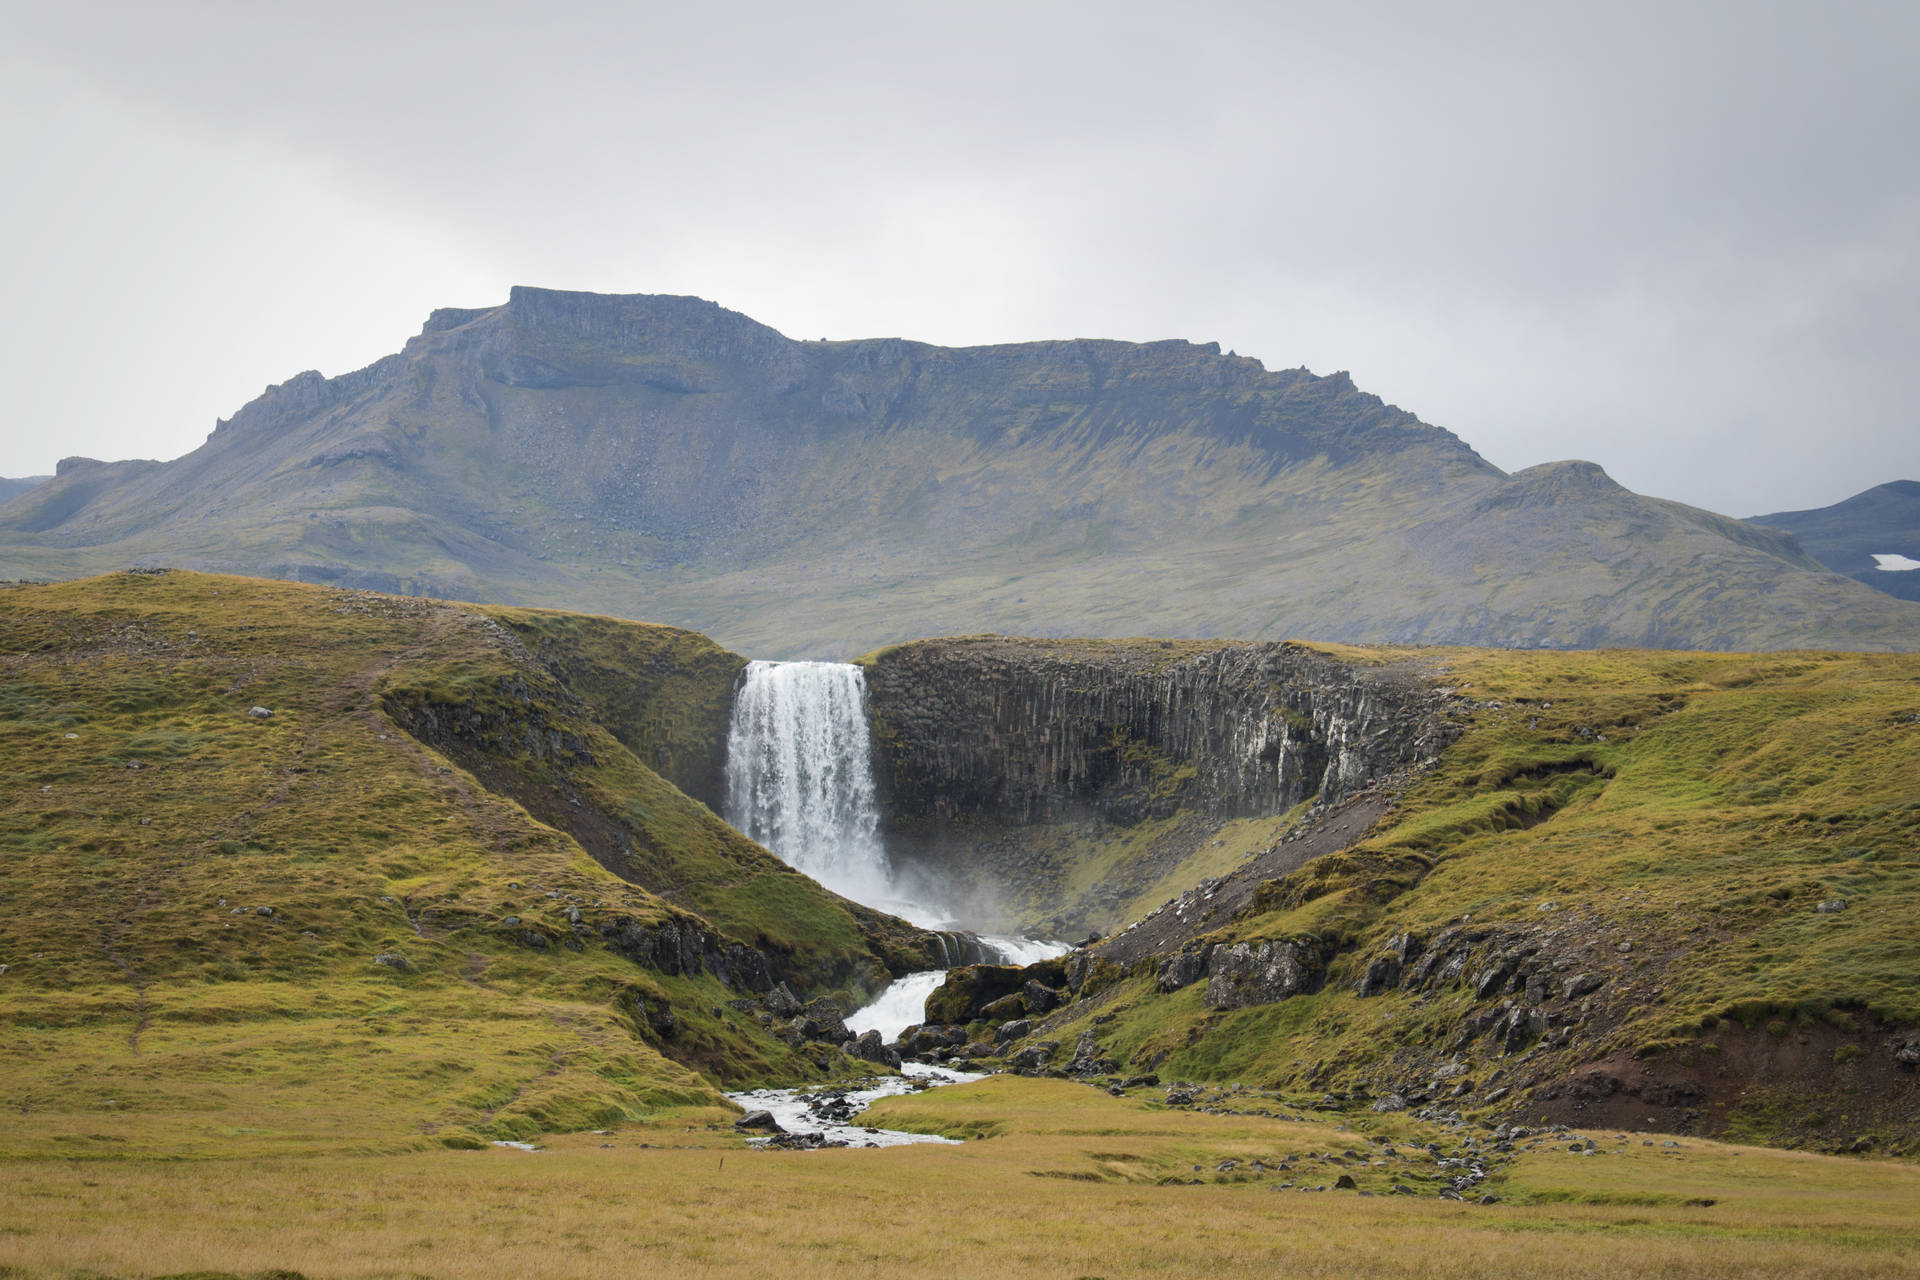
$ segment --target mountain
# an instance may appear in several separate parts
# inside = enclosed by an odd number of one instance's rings
[[[1506,476],[1453,435],[1357,389],[1347,375],[1271,369],[1208,344],[1074,340],[952,350],[903,340],[801,341],[694,297],[596,295],[516,288],[502,307],[436,311],[402,352],[338,378],[303,372],[220,422],[204,446],[173,462],[63,460],[54,479],[0,510],[0,577],[71,576],[133,564],[159,564],[641,617],[697,628],[731,647],[766,656],[849,654],[910,637],[963,633],[1220,636],[1538,646],[1902,648],[1920,644],[1920,610],[1828,573],[1783,534],[1624,490],[1591,463],[1561,461]]]
[[[46,476],[33,476],[35,477],[15,478],[0,477],[0,504],[16,496],[36,487],[50,478]]]
[[[1808,554],[1833,571],[1904,600],[1920,601],[1920,481],[1900,480],[1877,486],[1829,507],[1752,517],[1748,523],[1791,531]]]

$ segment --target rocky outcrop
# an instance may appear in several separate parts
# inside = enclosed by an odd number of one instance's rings
[[[1347,661],[1302,645],[1158,641],[1054,641],[975,637],[918,642],[882,651],[865,663],[883,831],[896,868],[923,879],[969,918],[1005,930],[1068,938],[1125,925],[1146,905],[1140,899],[1213,843],[1223,825],[1239,818],[1275,816],[1314,796],[1323,815],[1362,794],[1390,791],[1393,782],[1434,759],[1456,733],[1449,698],[1414,667]],[[1090,862],[1103,867],[1097,878],[1077,874]],[[1138,840],[1130,834],[1149,821],[1159,825]]]
[[[775,990],[770,965],[761,952],[700,927],[689,920],[670,919],[650,927],[626,915],[616,915],[598,924],[598,935],[609,949],[633,961],[672,976],[712,973],[725,986],[745,992],[766,993]]]
[[[1440,696],[1406,668],[1355,665],[1296,644],[1198,646],[1179,642],[1058,642],[983,638],[915,643],[884,651],[868,665],[867,680],[878,744],[883,808],[893,828],[981,819],[1006,824],[1038,824],[1089,812],[1122,824],[1185,809],[1223,818],[1277,813],[1313,795],[1334,804],[1376,778],[1433,759],[1450,738]]]
[[[1303,945],[1288,941],[1218,944],[1212,949],[1208,966],[1209,978],[1202,1002],[1211,1008],[1229,1010],[1274,1003],[1317,987],[1321,969],[1318,955]]]

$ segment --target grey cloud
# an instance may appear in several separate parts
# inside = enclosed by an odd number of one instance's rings
[[[485,5],[14,6],[7,44],[70,118],[26,129],[28,147],[54,138],[70,166],[121,147],[136,126],[198,157],[129,209],[85,222],[126,247],[101,266],[89,237],[58,235],[76,216],[57,180],[31,198],[48,251],[4,259],[44,299],[82,282],[95,296],[118,293],[128,343],[176,369],[241,342],[216,379],[170,385],[165,448],[130,449],[96,335],[44,333],[47,317],[77,327],[84,309],[41,308],[42,350],[87,349],[90,373],[48,369],[67,389],[36,407],[91,453],[179,452],[254,389],[313,363],[332,371],[394,348],[431,305],[495,302],[509,283],[701,293],[800,336],[898,334],[954,343],[1069,335],[1214,339],[1273,364],[1350,369],[1361,384],[1455,431],[1509,469],[1564,455],[1593,457],[1634,487],[1739,513],[1819,504],[1920,468],[1913,441],[1920,325],[1920,83],[1908,70],[1920,12],[1903,6],[1715,5],[1221,5],[735,6],[699,15],[668,6],[573,5],[561,13]],[[305,257],[279,289],[220,262],[234,227],[192,197],[221,173],[257,223],[284,209],[288,233],[258,232],[259,254]],[[142,255],[183,253],[225,303],[183,320],[151,295],[182,284]],[[45,441],[8,434],[0,472],[45,469]],[[168,417],[188,397],[201,416]]]

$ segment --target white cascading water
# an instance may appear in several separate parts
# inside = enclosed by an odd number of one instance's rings
[[[903,900],[895,884],[880,836],[862,672],[856,665],[810,661],[782,662],[752,661],[735,700],[728,739],[726,817],[730,823],[800,871],[841,895],[932,929],[953,929],[948,913],[936,905]],[[888,1041],[922,1018],[925,998],[944,977],[942,969],[898,979],[875,1002],[845,1019],[856,1032],[877,1026]],[[977,940],[1003,963],[1026,964],[1065,952],[1065,945],[1021,938],[981,937]]]
[[[879,834],[866,714],[864,677],[856,665],[809,661],[777,663],[756,660],[748,665],[732,714],[727,753],[727,816],[732,824],[797,869],[847,898],[878,905],[891,897],[891,878]]]

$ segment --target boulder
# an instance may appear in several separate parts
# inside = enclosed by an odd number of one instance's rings
[[[1010,995],[1017,994],[1040,966],[1032,966],[1029,970],[1003,965],[969,965],[950,969],[943,984],[928,995],[923,1014],[929,1023],[964,1025],[984,1015],[989,1005]],[[1055,967],[1064,982],[1064,965],[1056,963]]]
[[[765,998],[767,1008],[774,1015],[785,1018],[791,1018],[800,1014],[804,1006],[786,982],[782,981],[774,986]]]
[[[1567,979],[1562,985],[1562,997],[1571,1000],[1590,994],[1606,984],[1605,976],[1583,973]]]
[[[1036,980],[1030,980],[1024,984],[1021,994],[1025,1005],[1025,1012],[1033,1016],[1041,1016],[1062,1004],[1065,998],[1063,993]]]
[[[1015,1072],[1030,1073],[1037,1072],[1045,1069],[1056,1046],[1052,1044],[1041,1044],[1028,1047],[1009,1059],[1009,1065]]]
[[[1163,963],[1157,974],[1157,986],[1162,993],[1171,993],[1190,985],[1206,974],[1208,969],[1208,954],[1205,949],[1194,945],[1189,945]]]
[[[1318,976],[1317,958],[1294,942],[1267,942],[1257,943],[1216,944],[1208,960],[1209,979],[1202,1002],[1212,1009],[1235,1009],[1276,1002],[1311,989]]]
[[[990,1002],[979,1010],[978,1016],[987,1021],[994,1022],[1022,1018],[1028,1011],[1023,993],[1016,992]]]
[[[995,1043],[1000,1044],[1006,1044],[1018,1039],[1030,1033],[1032,1026],[1031,1022],[1025,1018],[1004,1023],[995,1031]]]
[[[413,967],[407,957],[401,953],[378,953],[373,959],[374,964],[391,968],[403,972],[411,971]]]
[[[869,1029],[856,1037],[846,1050],[853,1058],[898,1068],[902,1060],[900,1053],[884,1044],[881,1034],[877,1029]]]
[[[742,1130],[759,1131],[778,1134],[787,1132],[768,1111],[758,1109],[748,1111],[734,1121],[734,1128]]]

